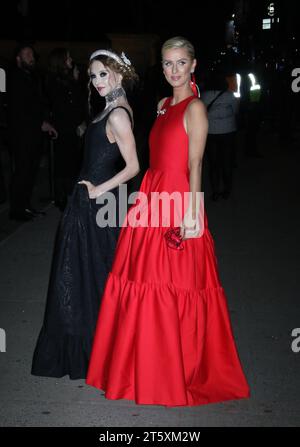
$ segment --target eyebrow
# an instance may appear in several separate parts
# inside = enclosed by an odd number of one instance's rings
[[[102,72],[108,73],[108,71],[104,69],[103,69],[99,71],[98,72],[99,73],[104,73]],[[95,75],[97,72],[96,72],[90,71],[90,75]]]
[[[188,61],[188,59],[186,58],[181,58],[176,61],[177,62],[184,61]],[[163,62],[172,62],[172,60],[164,59],[163,58]]]

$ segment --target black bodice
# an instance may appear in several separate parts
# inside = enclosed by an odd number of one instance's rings
[[[113,109],[101,120],[90,124],[87,131],[85,139],[85,149],[86,147],[82,168],[80,174],[80,180],[87,180],[96,185],[100,184],[110,179],[118,172],[121,155],[117,143],[111,143],[108,139],[106,132],[106,126],[108,118]],[[131,120],[130,112],[124,107],[120,106],[118,107],[126,110]]]
[[[72,379],[85,378],[100,304],[107,277],[112,265],[120,228],[118,224],[118,205],[115,210],[117,226],[109,226],[103,227],[97,225],[97,213],[102,205],[95,200],[89,198],[87,187],[83,184],[76,184],[63,215],[59,227],[54,252],[45,313],[43,325],[35,349],[32,366],[32,374],[51,377],[61,377],[68,374]],[[85,155],[79,180],[88,180],[96,186],[110,179],[120,170],[118,163],[123,160],[118,145],[109,141],[106,134],[106,125],[109,113],[100,121],[91,123],[87,131],[85,143]],[[118,186],[112,190],[118,200]]]

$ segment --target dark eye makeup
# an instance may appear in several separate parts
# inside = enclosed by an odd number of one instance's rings
[[[99,76],[102,78],[106,76],[107,76],[108,73],[105,71],[101,71],[100,73],[99,71]],[[92,79],[96,78],[96,74],[95,73],[91,73],[90,75],[90,79]]]

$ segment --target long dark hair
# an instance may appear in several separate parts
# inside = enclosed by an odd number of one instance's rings
[[[63,47],[60,47],[53,49],[49,55],[49,73],[50,73],[54,76],[60,79],[64,79],[68,77],[70,74],[70,70],[67,66],[66,63],[69,53],[68,49]]]

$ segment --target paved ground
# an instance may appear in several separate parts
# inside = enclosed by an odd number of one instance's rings
[[[294,426],[300,424],[300,354],[291,352],[292,329],[300,327],[299,265],[300,229],[299,184],[300,144],[280,149],[273,135],[264,135],[261,142],[264,159],[247,159],[239,152],[234,195],[226,202],[212,203],[206,197],[206,206],[210,228],[215,240],[221,278],[226,291],[235,335],[240,355],[252,392],[252,399],[198,407],[167,408],[156,406],[138,406],[129,401],[108,401],[96,390],[85,385],[84,380],[52,379],[30,376],[31,358],[43,316],[54,236],[59,216],[57,210],[50,205],[46,218],[22,225],[7,232],[0,244],[0,327],[6,330],[7,352],[0,354],[0,426],[57,426],[142,427],[267,426]],[[0,221],[3,227],[5,208]]]

